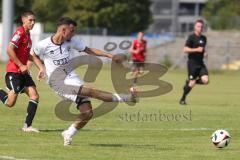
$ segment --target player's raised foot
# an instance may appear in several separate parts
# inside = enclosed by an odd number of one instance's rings
[[[72,139],[70,135],[68,134],[67,130],[66,130],[62,132],[62,136],[64,140],[64,146],[70,146],[72,142]]]
[[[1,88],[0,89],[0,100],[3,101],[1,102],[5,104],[8,97],[7,93]]]
[[[134,104],[135,103],[139,102],[139,100],[137,96],[137,91],[135,87],[131,87],[129,90],[131,94],[131,100]]]
[[[22,130],[22,131],[27,132],[32,132],[39,133],[40,131],[38,129],[34,128],[31,126],[27,127],[23,127]]]
[[[186,101],[181,99],[179,102],[180,105],[187,105]]]

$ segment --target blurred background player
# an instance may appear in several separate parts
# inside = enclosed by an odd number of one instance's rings
[[[70,58],[73,53],[72,49],[85,52],[89,54],[98,56],[102,56],[114,59],[112,55],[103,51],[85,46],[82,42],[74,37],[77,23],[68,17],[64,17],[59,20],[57,30],[55,34],[37,43],[36,47],[34,49],[32,54],[34,63],[38,66],[39,70],[38,78],[41,79],[45,77],[45,69],[49,80],[48,82],[50,86],[57,94],[63,98],[68,99],[76,103],[77,107],[81,113],[73,124],[66,130],[62,134],[64,141],[64,146],[71,145],[72,138],[77,132],[77,131],[84,127],[93,116],[92,106],[89,97],[101,100],[107,102],[135,102],[135,93],[125,94],[115,94],[87,87],[77,74],[73,71],[70,62]],[[61,80],[60,75],[67,76]],[[45,64],[43,66],[42,60]]]
[[[195,85],[196,84],[203,84],[207,85],[209,82],[208,71],[206,66],[203,61],[204,57],[207,57],[206,49],[205,48],[207,43],[207,39],[202,33],[204,25],[204,24],[203,20],[198,20],[195,22],[194,29],[194,33],[190,35],[189,35],[184,48],[184,52],[188,54],[188,60],[187,64],[188,70],[188,78],[184,87],[184,91],[179,103],[182,105],[186,105],[186,97],[187,95]]]
[[[138,32],[137,37],[138,38],[134,40],[130,49],[130,52],[132,56],[133,66],[132,70],[134,79],[133,86],[135,86],[137,82],[137,78],[139,74],[141,74],[142,71],[144,66],[146,51],[147,45],[147,41],[143,39],[143,35],[144,36],[142,32]]]
[[[29,101],[27,109],[27,114],[24,126],[21,130],[28,132],[39,132],[37,129],[32,127],[32,122],[34,118],[37,108],[38,104],[39,96],[37,92],[35,84],[30,75],[28,69],[27,65],[28,61],[31,56],[30,51],[32,44],[29,31],[32,30],[35,23],[35,14],[31,11],[25,11],[21,16],[22,26],[18,27],[12,37],[11,41],[8,46],[7,51],[9,58],[9,60],[6,67],[6,71],[5,80],[8,91],[8,93],[1,89],[0,92],[0,99],[6,106],[10,107],[14,106],[19,93],[25,93],[29,97]]]

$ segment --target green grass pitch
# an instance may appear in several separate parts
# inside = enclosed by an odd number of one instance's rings
[[[26,112],[26,107],[28,100],[24,94],[20,96],[14,108],[9,109],[0,104],[0,159],[55,160],[74,160],[78,159],[89,160],[131,160],[135,159],[140,160],[153,159],[176,160],[214,160],[239,159],[240,137],[239,123],[240,121],[240,73],[236,72],[223,72],[210,74],[210,84],[207,86],[196,86],[188,97],[187,101],[189,105],[185,106],[179,106],[178,101],[182,93],[182,86],[186,77],[186,71],[168,71],[161,79],[173,84],[173,90],[168,94],[156,97],[140,99],[140,103],[133,107],[123,104],[119,104],[117,108],[108,114],[92,120],[89,124],[74,137],[72,146],[68,147],[63,147],[63,140],[61,136],[61,131],[67,128],[73,122],[67,121],[63,121],[57,118],[54,112],[55,106],[60,100],[56,94],[48,87],[44,81],[40,82],[36,81],[36,69],[33,74],[40,96],[40,102],[37,114],[33,123],[33,126],[42,130],[40,134],[24,133],[20,130],[23,124]],[[217,149],[211,142],[210,137],[213,131],[221,128],[226,129],[230,133],[232,137],[230,145],[223,149]],[[93,85],[97,88],[109,91],[114,91],[110,77],[110,68],[106,65],[100,73]],[[1,64],[0,86],[5,88],[4,79],[4,65]],[[77,70],[80,75],[84,75],[85,68],[83,67]],[[94,99],[92,103],[95,107],[101,103]],[[155,114],[159,116],[157,119],[148,117]],[[72,112],[77,113],[74,107],[72,107]]]

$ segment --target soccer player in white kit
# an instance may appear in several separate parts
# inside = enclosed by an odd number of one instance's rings
[[[78,130],[85,126],[90,119],[92,118],[93,114],[92,108],[89,97],[101,100],[107,102],[136,102],[136,89],[131,89],[129,94],[121,94],[111,93],[91,88],[84,85],[84,83],[78,76],[71,68],[68,70],[72,52],[71,53],[71,49],[75,49],[79,51],[83,51],[89,54],[99,56],[104,56],[109,58],[113,58],[112,55],[103,51],[85,46],[82,42],[74,38],[75,31],[77,24],[75,21],[68,17],[64,17],[59,20],[56,33],[52,36],[45,39],[37,43],[32,52],[33,60],[39,69],[38,79],[43,79],[45,76],[45,70],[48,77],[48,83],[51,88],[60,96],[66,99],[68,99],[76,103],[77,107],[81,113],[73,124],[66,130],[61,133],[64,139],[64,146],[71,145],[72,137],[76,134]]]

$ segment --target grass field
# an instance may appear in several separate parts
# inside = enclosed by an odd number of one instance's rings
[[[20,96],[15,107],[10,109],[0,105],[0,159],[25,159],[74,160],[78,159],[89,160],[121,160],[135,159],[142,160],[148,159],[181,160],[214,160],[239,159],[240,137],[240,131],[239,127],[240,117],[240,73],[236,72],[226,72],[212,73],[210,85],[206,86],[198,86],[193,90],[188,98],[189,105],[185,106],[179,106],[178,101],[182,93],[182,86],[186,75],[185,71],[169,71],[161,78],[173,84],[173,90],[168,94],[156,97],[140,99],[140,103],[133,107],[123,104],[119,104],[117,108],[109,113],[93,120],[82,130],[74,137],[73,145],[69,147],[64,147],[61,135],[61,131],[67,128],[71,122],[62,121],[55,116],[54,109],[60,99],[49,88],[45,82],[36,82],[41,98],[39,108],[33,125],[43,131],[38,134],[20,132],[25,117],[28,100],[25,95]],[[222,128],[229,131],[232,137],[231,143],[227,148],[221,149],[215,148],[209,139],[213,131]],[[95,87],[106,90],[113,91],[113,88],[110,77],[110,68],[104,67],[94,84]],[[151,114],[161,114],[169,117],[155,119],[145,118]],[[1,71],[1,87],[5,87],[4,80],[3,65],[0,65]],[[97,106],[101,102],[93,100],[93,106]],[[84,74],[83,68],[78,74]]]

